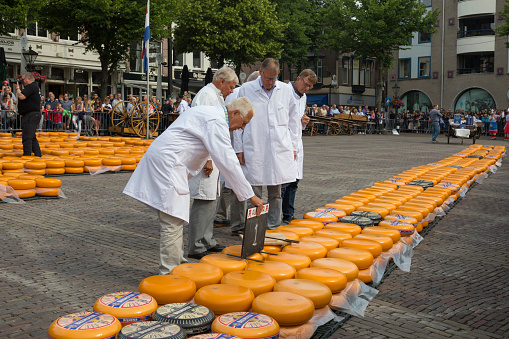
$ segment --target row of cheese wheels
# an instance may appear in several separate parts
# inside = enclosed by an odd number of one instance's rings
[[[0,185],[9,186],[14,189],[15,192],[20,199],[24,199],[31,198],[35,196],[48,197],[55,197],[59,196],[61,192],[60,188],[62,184],[61,180],[56,178],[46,178],[40,175],[21,174],[17,177],[5,176],[0,176]]]

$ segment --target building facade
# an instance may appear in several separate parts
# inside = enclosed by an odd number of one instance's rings
[[[435,103],[447,110],[479,111],[492,108],[505,109],[509,107],[509,61],[507,43],[508,37],[496,37],[494,28],[505,23],[501,16],[506,0],[423,0],[429,10],[440,9],[440,15],[436,25],[438,29],[434,34],[415,33],[408,45],[396,52],[393,67],[388,73],[388,96],[394,96],[390,89],[396,84],[400,86],[399,96],[406,104],[402,109],[428,111]]]

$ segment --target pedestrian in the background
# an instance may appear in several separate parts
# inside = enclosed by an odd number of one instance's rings
[[[497,123],[499,119],[499,115],[495,114],[497,113],[495,109],[492,109],[491,114],[489,118],[489,132],[491,135],[491,139],[495,141],[498,130],[498,125]]]
[[[440,119],[443,115],[440,112],[438,108],[438,104],[437,104],[433,106],[433,109],[430,114],[430,118],[432,135],[432,143],[436,143],[438,142],[436,139],[438,136],[440,132]]]
[[[28,72],[24,72],[22,75],[23,90],[21,90],[19,82],[15,84],[16,89],[19,100],[18,109],[19,113],[22,117],[21,126],[22,124],[22,133],[23,155],[26,156],[31,156],[33,151],[35,156],[41,157],[42,155],[41,150],[36,135],[36,129],[41,119],[40,102],[40,90],[36,82],[32,73]]]

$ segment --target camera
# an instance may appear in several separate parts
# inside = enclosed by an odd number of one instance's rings
[[[23,83],[23,79],[12,79],[9,81],[13,84],[16,84],[17,83],[21,86]]]

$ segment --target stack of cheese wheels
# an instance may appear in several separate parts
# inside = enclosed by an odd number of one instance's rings
[[[352,238],[352,234],[341,231],[327,228],[316,232],[315,235],[321,237],[328,237],[332,238],[336,240],[340,243],[343,240]]]
[[[245,287],[250,289],[254,293],[254,297],[264,293],[272,291],[276,281],[272,276],[266,273],[258,271],[235,271],[224,275],[221,281],[222,284],[236,285]]]
[[[329,287],[326,286],[326,285],[316,281],[305,279],[290,279],[286,280],[280,281],[274,286],[274,292],[290,292],[309,298],[313,303],[315,308],[321,308],[326,306],[329,304],[332,297],[332,293]]]
[[[100,339],[113,338],[122,328],[122,327],[118,319],[109,314],[94,312],[77,312],[79,313],[68,314],[57,319],[50,325],[48,333],[49,337],[53,339],[96,338]]]
[[[196,292],[196,284],[190,279],[186,277],[175,275],[155,275],[143,279],[138,288],[139,292],[145,293],[154,297],[159,305],[163,305],[173,303],[178,303],[190,301],[194,296]]]
[[[35,180],[23,179],[11,179],[7,181],[7,184],[12,187],[20,199],[30,198],[35,196],[36,195],[36,191],[35,190],[36,184]]]
[[[46,174],[49,175],[61,175],[65,173],[65,162],[61,160],[47,160],[45,161],[46,165]]]
[[[109,171],[114,171],[112,172],[118,171],[122,169],[122,163],[121,159],[117,158],[103,158],[102,161],[102,165]]]
[[[252,308],[253,312],[259,313],[267,315],[276,320],[280,326],[296,326],[304,324],[312,318],[315,308],[313,303],[309,298],[290,292],[270,292],[259,295],[255,298],[252,304]]]
[[[275,339],[279,338],[280,328],[278,322],[269,316],[264,314],[248,312],[235,312],[231,313],[225,314],[216,318],[212,324],[212,332],[227,334],[242,338],[251,338],[255,339],[259,338],[268,339]]]
[[[318,267],[311,267],[299,270],[296,274],[296,279],[303,279],[310,280],[322,283],[330,289],[332,293],[337,293],[341,291],[345,288],[347,284],[347,280],[346,275],[339,271],[331,269]],[[354,265],[357,270],[359,269]]]
[[[269,261],[274,261],[283,262],[290,265],[296,269],[297,271],[304,268],[308,267],[311,263],[311,259],[307,255],[295,253],[284,252],[280,252],[275,255],[269,255],[266,260]],[[335,239],[330,239],[333,240]]]
[[[43,177],[35,179],[36,187],[36,193],[38,196],[49,197],[55,197],[59,195],[60,193],[60,188],[62,184],[61,180],[56,178],[44,178]]]
[[[265,262],[251,262],[247,264],[246,270],[251,271],[256,271],[260,272],[267,273],[277,281],[293,278],[296,272],[295,268],[292,266],[283,262],[271,261]]]
[[[401,236],[401,237],[405,237],[410,236],[415,232],[416,228],[411,224],[404,222],[396,220],[385,220],[380,223],[381,228],[382,227],[387,228],[399,231]]]
[[[318,259],[312,262],[311,268],[323,268],[335,270],[340,272],[345,275],[347,281],[352,281],[356,279],[358,275],[359,270],[358,266],[354,263],[348,260],[337,258],[321,258],[323,259]]]
[[[372,265],[374,261],[373,254],[369,251],[364,249],[347,247],[343,247],[335,249],[329,251],[328,256],[330,258],[334,258],[343,259],[349,261],[353,263],[360,269],[365,269]],[[352,239],[348,241],[352,241]]]
[[[391,238],[393,242],[393,244],[397,243],[401,238],[400,232],[399,231],[386,228],[378,226],[374,226],[372,227],[368,227],[363,229],[362,234],[375,234],[385,236],[387,236]]]
[[[233,246],[229,246],[224,249],[223,248],[222,254],[224,254],[228,255],[228,254],[236,256],[240,258],[242,249],[242,245],[231,245]],[[256,253],[248,257],[250,259],[259,260],[263,260],[264,258],[260,253]]]
[[[393,245],[393,241],[391,237],[376,234],[362,233],[354,237],[354,240],[365,240],[372,241],[376,242],[380,244],[382,248],[382,251],[387,251],[391,249]]]
[[[285,246],[282,251],[285,252],[297,254],[302,254],[308,256],[312,260],[323,258],[327,255],[327,249],[321,244],[317,242],[300,241],[299,243],[294,243],[290,245]]]
[[[302,237],[300,240],[304,242],[314,242],[318,243],[322,245],[326,248],[327,251],[331,249],[339,247],[340,241],[331,237],[329,237],[316,235],[314,236],[310,236]]]
[[[132,323],[150,320],[153,312],[157,309],[158,306],[156,300],[149,295],[144,293],[134,292],[117,292],[105,295],[97,300],[94,305],[94,311],[105,313],[115,316],[120,322],[124,326]]]
[[[38,160],[40,161],[32,160],[34,161],[29,161],[25,162],[24,166],[26,174],[38,175],[42,175],[46,174],[46,164],[44,161]]]
[[[171,303],[158,308],[153,315],[153,319],[159,322],[168,323],[181,327],[188,336],[210,332],[212,323],[214,319],[214,313],[205,306],[189,303]]]
[[[65,173],[68,174],[82,174],[84,170],[84,165],[85,165],[83,160],[65,160]]]
[[[118,334],[116,338],[119,339],[144,339],[148,337],[147,332],[152,338],[173,339],[186,339],[186,334],[180,326],[172,324],[155,321],[146,321],[148,322],[137,323],[129,325],[123,328]]]
[[[373,241],[365,240],[358,240],[357,236],[352,239],[344,240],[341,244],[341,248],[361,249],[369,251],[373,256],[375,258],[376,258],[381,254],[383,250],[382,245],[377,242]]]
[[[223,276],[221,269],[216,266],[210,264],[204,263],[187,263],[176,266],[170,273],[172,275],[184,276],[194,281],[196,285],[196,289],[199,290],[201,287],[213,284],[218,284]]]
[[[201,288],[196,292],[194,299],[196,303],[204,306],[210,309],[215,315],[219,315],[227,313],[249,311],[254,298],[254,293],[248,288],[243,286],[231,284],[215,284],[213,285],[208,285]]]
[[[322,222],[316,221],[309,219],[295,219],[291,221],[290,220],[289,225],[295,225],[302,226],[310,228],[315,232],[319,230],[324,228],[324,226]]]
[[[220,254],[212,254],[205,256],[201,258],[200,262],[210,264],[219,267],[224,274],[226,274],[235,271],[239,271],[244,270],[247,265],[246,261],[239,258],[232,257],[222,253]]]
[[[132,157],[123,157],[121,158],[122,170],[127,171],[133,171],[136,169],[137,165],[136,159]]]

